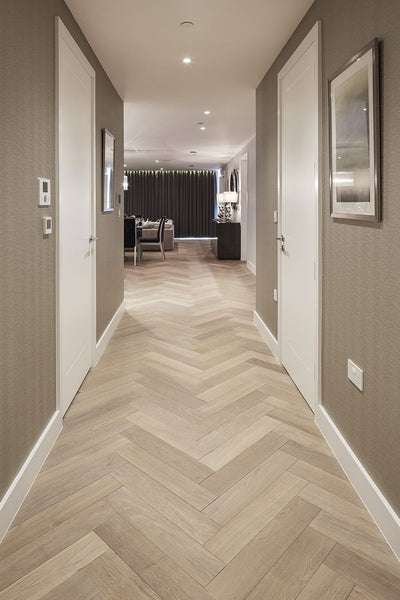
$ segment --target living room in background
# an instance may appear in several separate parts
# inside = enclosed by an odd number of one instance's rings
[[[125,192],[125,214],[130,215],[139,215],[146,219],[155,220],[164,215],[173,220],[175,237],[212,237],[212,220],[214,216],[214,208],[216,188],[216,172],[212,170],[174,171],[158,171],[142,170],[140,171],[127,171],[128,183],[128,188]]]

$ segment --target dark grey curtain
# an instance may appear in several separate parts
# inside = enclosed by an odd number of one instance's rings
[[[194,171],[146,171],[127,171],[128,181],[128,189],[125,193],[125,214],[130,215],[138,215],[153,220],[165,216],[174,220],[175,237],[211,237],[213,233],[212,224],[214,213],[216,186],[216,175],[215,171],[198,170]]]

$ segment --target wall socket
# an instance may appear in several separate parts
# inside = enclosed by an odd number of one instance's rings
[[[353,362],[348,358],[347,365],[347,375],[350,381],[361,391],[363,391],[363,370],[359,367]]]
[[[279,290],[275,289],[273,291],[273,298],[275,302],[278,302],[278,291]]]

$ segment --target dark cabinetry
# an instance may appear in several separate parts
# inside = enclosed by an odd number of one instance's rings
[[[212,239],[212,249],[215,255],[219,259],[233,259],[240,260],[241,256],[241,236],[240,223],[234,222],[227,222],[214,219],[213,221],[215,228],[216,239]]]

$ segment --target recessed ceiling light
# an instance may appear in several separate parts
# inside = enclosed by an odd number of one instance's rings
[[[183,63],[187,64],[191,63],[191,58],[187,57],[186,56],[183,60]]]
[[[127,167],[127,164],[124,164],[124,167]]]
[[[200,130],[204,131],[206,129],[203,125],[202,127],[201,125]]]
[[[156,163],[160,163],[159,162],[158,158],[157,160],[155,160]]]
[[[165,169],[161,167],[160,169],[161,171]]]
[[[194,22],[187,20],[180,22],[180,26],[189,28],[190,27],[194,26]]]
[[[196,154],[199,152],[195,151],[190,151],[191,154]]]
[[[211,113],[209,112],[211,111],[208,110],[204,111],[205,116],[206,115],[209,115]]]

